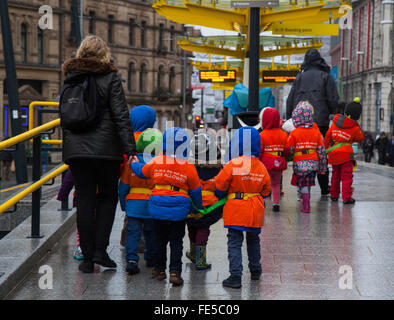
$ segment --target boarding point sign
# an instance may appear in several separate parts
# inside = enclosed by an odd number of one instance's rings
[[[240,0],[238,1],[231,1],[231,7],[236,8],[242,8],[261,7],[278,7],[279,5],[279,0]]]

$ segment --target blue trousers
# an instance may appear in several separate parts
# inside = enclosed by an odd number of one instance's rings
[[[229,271],[231,275],[236,276],[242,276],[243,267],[242,262],[242,245],[244,237],[243,231],[238,230],[229,228],[227,238],[228,236],[228,249]],[[246,232],[247,253],[248,255],[249,265],[248,265],[250,272],[262,272],[261,264],[260,261],[261,257],[260,248],[260,241],[259,236],[260,232]]]
[[[153,224],[153,219],[145,219],[132,217],[128,217],[127,231],[126,242],[126,261],[132,260],[137,262],[139,261],[138,250],[142,232],[144,232],[145,242],[146,248],[144,254],[145,260],[149,261],[153,261],[155,254],[155,236]]]

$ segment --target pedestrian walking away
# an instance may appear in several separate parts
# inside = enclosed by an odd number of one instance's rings
[[[82,42],[77,52],[76,58],[67,59],[63,65],[63,70],[65,77],[65,85],[72,88],[60,98],[60,110],[62,116],[62,107],[71,101],[79,101],[72,97],[63,96],[67,93],[79,93],[77,86],[82,84],[85,107],[92,107],[89,102],[95,101],[99,104],[94,106],[98,115],[95,122],[89,122],[89,130],[85,127],[73,127],[72,116],[67,118],[69,127],[62,119],[63,139],[63,158],[65,163],[69,164],[78,194],[77,199],[77,226],[80,237],[80,243],[84,259],[78,268],[83,272],[93,273],[95,263],[105,267],[115,268],[116,264],[108,255],[106,250],[108,245],[118,200],[118,184],[120,164],[123,160],[123,154],[127,154],[130,161],[136,154],[135,143],[127,106],[120,78],[117,74],[118,70],[110,61],[111,55],[109,48],[103,40],[96,36],[88,36]]]
[[[320,54],[318,50],[314,49],[309,49],[306,53],[301,67],[301,71],[297,76],[287,99],[286,106],[286,113],[287,119],[291,118],[294,109],[300,101],[308,101],[314,108],[313,120],[317,125],[324,138],[329,126],[329,115],[335,113],[338,109],[338,104],[339,96],[337,91],[336,84],[330,74],[330,68]],[[317,175],[322,195],[329,195],[329,172],[323,175],[318,173]]]

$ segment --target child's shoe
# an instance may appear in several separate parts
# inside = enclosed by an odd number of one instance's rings
[[[241,278],[240,276],[230,275],[227,279],[223,280],[222,285],[226,287],[236,288],[240,288],[242,287]]]
[[[195,266],[196,270],[204,270],[209,269],[211,268],[211,264],[208,264],[206,261],[206,246],[198,245],[196,245],[196,264]]]
[[[349,198],[351,199],[345,200],[344,199],[343,204],[354,204],[356,200],[353,198]]]
[[[273,211],[275,212],[279,212],[280,210],[280,205],[278,204],[273,204]]]
[[[139,266],[138,268],[138,263],[135,261],[131,260],[127,262],[126,271],[131,275],[139,273],[140,271]]]
[[[181,276],[181,273],[178,271],[170,271],[170,275],[169,282],[173,284],[174,286],[178,286],[183,285],[184,281]]]
[[[165,279],[166,279],[166,275],[165,271],[160,271],[156,269],[153,269],[152,272],[152,278],[156,278],[157,280],[161,281]]]
[[[331,200],[331,201],[336,202],[338,201],[338,197],[334,197],[330,196]]]
[[[78,246],[75,251],[73,255],[73,258],[77,260],[83,260],[84,257],[83,256],[81,248]]]
[[[186,256],[191,262],[196,263],[196,244],[194,242],[190,242],[190,251],[188,251],[186,252]]]

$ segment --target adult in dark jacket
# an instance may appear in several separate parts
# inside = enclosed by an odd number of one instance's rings
[[[287,119],[290,119],[294,109],[300,101],[307,101],[314,107],[313,121],[316,123],[324,137],[329,128],[329,115],[335,113],[338,107],[338,102],[339,98],[335,82],[329,73],[331,69],[320,55],[317,49],[309,49],[305,55],[304,61],[301,66],[301,73],[298,74],[287,99],[286,113]],[[324,175],[317,175],[322,195],[329,195],[329,177],[328,172]]]
[[[374,141],[371,134],[367,134],[365,139],[363,143],[363,150],[365,157],[365,162],[371,162],[371,158],[373,157],[374,145]]]
[[[72,81],[79,81],[90,75],[94,75],[100,97],[102,112],[102,119],[94,129],[85,133],[75,133],[68,130],[63,130],[63,158],[66,164],[69,164],[78,194],[77,201],[77,227],[80,237],[80,242],[84,260],[79,267],[82,272],[91,273],[94,269],[94,262],[105,267],[116,268],[116,263],[110,259],[106,251],[108,245],[115,214],[118,197],[118,184],[120,164],[123,160],[123,154],[127,154],[130,162],[136,154],[133,132],[130,122],[128,110],[120,78],[114,65],[110,63],[110,52],[108,47],[102,39],[96,36],[89,36],[83,40],[75,58],[69,59],[63,64],[63,71],[66,77],[65,83]]]
[[[378,138],[375,142],[375,147],[377,148],[378,154],[378,164],[380,164],[385,165],[386,161],[387,148],[388,142],[389,141],[385,133],[386,132],[381,132]]]

